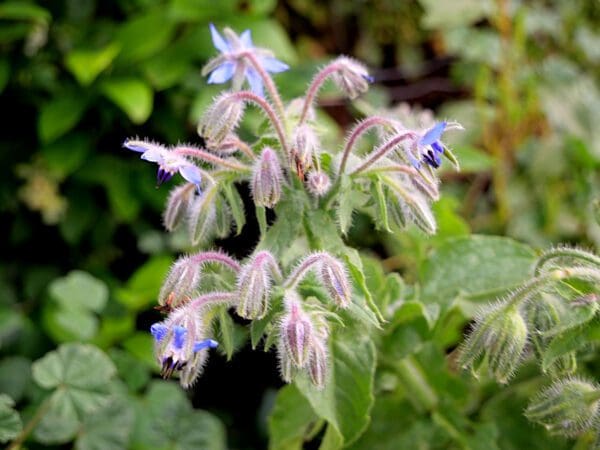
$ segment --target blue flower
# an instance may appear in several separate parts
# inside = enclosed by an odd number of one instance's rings
[[[181,155],[179,155],[161,145],[143,140],[129,139],[124,142],[123,146],[128,149],[142,154],[140,158],[148,161],[157,163],[159,166],[157,176],[157,184],[159,185],[171,179],[173,175],[177,172],[187,181],[196,185],[199,191],[202,178],[200,169]]]
[[[421,163],[423,162],[434,168],[439,168],[441,164],[441,156],[444,152],[444,146],[440,139],[443,133],[446,131],[448,123],[444,121],[436,124],[422,135],[416,142],[416,149],[422,160],[419,160],[415,158],[409,153],[412,165],[418,169],[421,167]]]
[[[251,90],[258,95],[263,96],[263,81],[259,73],[253,65],[251,60],[254,59],[265,71],[273,73],[279,73],[289,69],[288,65],[276,59],[271,51],[253,46],[250,29],[245,31],[238,36],[232,29],[224,28],[224,37],[219,33],[213,24],[209,25],[214,46],[220,51],[219,55],[208,62],[202,71],[203,76],[210,73],[208,84],[219,84],[232,80],[232,86],[234,90],[240,90],[244,80],[247,80]]]

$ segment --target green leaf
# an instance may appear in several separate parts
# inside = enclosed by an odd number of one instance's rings
[[[42,142],[47,143],[53,141],[70,130],[78,123],[87,107],[87,100],[83,94],[74,92],[70,93],[66,92],[61,94],[42,106],[40,110],[37,127],[38,134]]]
[[[47,354],[42,358],[33,363],[32,369],[33,379],[37,384],[46,389],[57,389],[55,393],[65,393],[63,401],[71,403],[74,408],[83,415],[94,410],[106,403],[108,382],[116,373],[116,368],[108,356],[94,346],[73,343],[61,345],[58,349]]]
[[[116,33],[116,40],[122,49],[118,60],[124,64],[131,64],[149,57],[163,49],[167,46],[172,37],[175,30],[175,25],[166,14],[162,8],[156,8],[155,10],[126,21]]]
[[[228,312],[228,307],[220,307],[218,312],[219,334],[219,341],[226,356],[228,361],[231,360],[234,350],[234,324],[232,319]]]
[[[543,338],[549,338],[560,335],[571,329],[583,326],[591,321],[596,315],[598,311],[598,303],[594,300],[592,303],[581,305],[569,305],[561,312],[559,324],[541,334]]]
[[[107,97],[126,113],[133,123],[138,124],[144,123],[151,114],[153,106],[153,94],[152,90],[148,84],[141,80],[132,78],[113,79],[103,82],[100,88],[103,93]]]
[[[18,413],[14,408],[14,402],[7,394],[0,394],[0,442],[7,442],[17,437],[22,429],[22,424],[21,419]]]
[[[20,1],[9,1],[0,5],[0,19],[27,20],[39,22],[46,22],[50,21],[51,17],[50,13],[45,9],[32,3]]]
[[[326,434],[326,440],[331,449],[335,446],[330,444],[342,443],[348,445],[355,441],[366,429],[370,420],[370,411],[374,401],[373,390],[373,384],[376,361],[374,345],[366,335],[354,329],[332,337],[331,350],[330,356],[332,361],[330,377],[323,391],[315,388],[306,376],[300,376],[295,380],[299,390],[309,401],[315,413],[329,423],[329,428]]]
[[[109,293],[108,288],[105,283],[86,272],[76,270],[71,272],[65,277],[54,280],[49,287],[49,293],[64,309],[80,309],[98,312],[102,311],[107,302]]]
[[[55,342],[84,341],[91,340],[96,334],[98,330],[98,318],[93,314],[88,311],[75,307],[67,309],[53,305],[48,305],[43,309],[42,320],[45,329]]]
[[[449,239],[430,254],[421,270],[422,290],[422,300],[426,303],[434,302],[443,305],[448,305],[459,295],[469,298],[485,296],[487,301],[507,290],[514,288],[529,278],[535,258],[534,252],[527,246],[508,238],[491,236],[473,235],[472,236]]]
[[[126,449],[128,446],[129,438],[132,431],[135,416],[133,408],[130,401],[127,397],[114,395],[106,406],[97,411],[93,414],[85,416],[81,427],[77,434],[77,438],[75,442],[75,449],[80,450]]]
[[[157,365],[153,350],[153,339],[149,332],[137,332],[132,336],[125,340],[122,345],[129,353],[140,361],[144,362],[149,367],[158,368]]]
[[[224,183],[222,189],[226,199],[231,209],[232,214],[236,225],[236,235],[239,236],[246,222],[244,207],[243,201],[237,189],[233,185],[232,183]]]
[[[75,77],[80,85],[87,86],[93,82],[101,72],[105,70],[114,60],[120,50],[119,45],[112,43],[100,49],[94,50],[74,50],[69,53],[64,61],[67,68]]]
[[[83,165],[91,150],[91,143],[90,136],[80,133],[71,133],[63,137],[40,149],[40,152],[48,169],[52,174],[61,180],[75,172]],[[69,208],[71,208],[71,198],[69,198]]]
[[[172,258],[165,256],[153,256],[148,261],[138,268],[134,274],[128,280],[124,288],[117,291],[117,299],[123,304],[130,309],[136,311],[146,308],[155,302],[161,287],[163,281],[172,263]]]
[[[371,185],[371,195],[375,201],[375,221],[377,229],[385,231],[391,232],[388,219],[388,211],[384,191],[383,184],[379,176],[374,176]]]
[[[10,356],[0,360],[0,392],[6,393],[17,402],[21,400],[31,380],[31,361],[23,356]]]
[[[64,389],[57,389],[48,400],[48,409],[43,416],[41,420],[35,428],[33,434],[36,441],[46,444],[63,444],[73,440],[80,426],[80,419],[74,405],[70,400],[69,395]],[[43,403],[40,408],[45,406]]]
[[[139,406],[139,412],[136,416],[136,424],[131,444],[132,450],[159,449],[196,450],[223,450],[227,449],[224,427],[216,417],[207,412],[193,409],[182,390],[176,384],[158,381],[152,383],[145,397]]]
[[[274,450],[301,450],[304,438],[308,431],[312,422],[317,418],[310,404],[293,383],[282,388],[277,394],[276,400],[268,419],[269,437],[269,449]]]
[[[549,371],[555,361],[562,356],[574,351],[576,351],[590,344],[599,340],[598,335],[600,327],[595,323],[593,326],[572,328],[554,337],[543,351],[541,365],[544,372]]]
[[[146,386],[146,385],[150,379],[150,374],[147,366],[127,352],[115,348],[109,350],[109,354],[116,366],[119,376],[127,385],[131,391],[137,391]]]

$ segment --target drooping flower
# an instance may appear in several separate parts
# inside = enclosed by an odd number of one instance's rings
[[[250,30],[246,30],[238,36],[233,30],[226,27],[223,31],[224,37],[219,33],[214,25],[210,23],[210,29],[213,42],[220,54],[208,62],[202,71],[203,76],[210,73],[208,84],[219,84],[232,80],[233,90],[240,90],[244,80],[248,81],[250,88],[255,94],[263,96],[263,81],[258,72],[249,59],[249,55],[253,56],[256,61],[265,71],[273,73],[279,73],[287,70],[289,66],[275,58],[272,52],[266,49],[254,47]]]
[[[202,178],[200,169],[195,165],[183,156],[175,153],[171,150],[162,145],[144,140],[132,139],[128,139],[123,143],[123,147],[142,154],[141,159],[158,164],[157,186],[171,179],[177,171],[186,180],[195,185],[199,191]]]
[[[451,129],[455,129],[462,130],[463,128],[459,123],[443,121],[437,123],[429,129],[415,142],[416,152],[422,160],[413,159],[411,162],[415,168],[420,168],[421,163],[425,163],[434,168],[439,168],[441,164],[441,156],[444,152],[446,147],[441,140],[442,135],[447,131]]]
[[[332,75],[334,82],[351,100],[357,97],[368,90],[369,84],[374,82],[374,78],[369,74],[367,68],[361,63],[349,57],[340,56],[331,64],[338,68]]]

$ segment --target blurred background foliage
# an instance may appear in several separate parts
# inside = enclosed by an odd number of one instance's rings
[[[0,3],[0,162],[4,175],[0,180],[0,228],[3,238],[0,259],[0,393],[0,420],[8,420],[12,398],[27,422],[44,398],[39,387],[53,387],[41,368],[58,362],[42,356],[62,343],[83,342],[97,346],[61,347],[63,364],[76,357],[97,365],[102,394],[117,399],[95,416],[85,417],[85,398],[61,425],[43,418],[32,434],[41,447],[75,441],[78,448],[262,448],[266,445],[267,419],[279,381],[274,356],[242,349],[231,362],[213,357],[202,379],[188,397],[171,383],[157,382],[148,327],[160,315],[152,309],[162,278],[177,253],[187,250],[185,240],[163,234],[159,221],[168,190],[155,188],[153,171],[120,148],[125,137],[142,136],[168,143],[195,140],[196,119],[220,88],[206,85],[199,68],[214,52],[207,24],[252,30],[254,41],[293,67],[275,79],[287,100],[302,95],[315,67],[337,53],[354,56],[369,64],[376,81],[366,99],[349,104],[327,90],[321,103],[327,112],[318,122],[335,139],[358,117],[376,108],[401,118],[412,112],[457,120],[467,129],[451,143],[463,166],[460,174],[445,168],[443,198],[435,208],[441,231],[432,239],[412,231],[399,235],[379,235],[359,215],[348,237],[352,244],[383,260],[386,270],[398,270],[407,282],[426,284],[436,272],[428,262],[430,251],[444,252],[445,239],[475,233],[506,235],[539,249],[559,241],[600,248],[600,228],[594,220],[600,195],[600,4],[594,0],[553,1],[461,0],[452,1],[354,0],[78,0],[12,1]],[[372,424],[356,448],[450,448],[454,431],[466,426],[458,414],[421,415],[383,370],[377,380],[380,392],[393,392],[375,405]],[[500,391],[486,384],[478,394],[495,398],[477,413],[484,419],[458,447],[486,449],[491,441],[503,448],[549,448],[547,436],[520,417],[527,384]],[[438,375],[436,390],[466,402],[468,382],[443,369],[443,356],[416,334],[399,337],[408,349],[418,340],[420,365]],[[241,236],[218,243],[233,255],[245,257],[257,241],[256,224],[250,223]],[[438,326],[435,337],[451,349],[461,339],[465,317]],[[246,120],[248,128],[261,121],[257,113]],[[240,344],[244,342],[243,328],[236,325]],[[503,437],[502,429],[522,430]]]

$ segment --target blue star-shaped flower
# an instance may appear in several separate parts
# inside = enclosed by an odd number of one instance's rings
[[[159,185],[171,179],[176,172],[179,172],[182,177],[189,182],[195,184],[199,191],[202,178],[200,169],[195,165],[183,156],[177,154],[161,145],[143,140],[129,139],[123,143],[124,148],[141,153],[141,159],[157,163],[159,167],[157,175],[157,184]]]
[[[439,122],[426,132],[419,140],[417,144],[419,150],[422,156],[424,162],[435,168],[439,168],[441,164],[441,156],[444,152],[444,147],[440,139],[447,126],[447,122],[443,121],[444,122]]]
[[[279,73],[289,69],[288,65],[276,59],[271,51],[253,46],[250,30],[246,30],[238,36],[234,31],[228,28],[224,28],[224,37],[219,33],[213,24],[209,24],[213,43],[221,53],[206,64],[202,71],[203,76],[210,73],[208,80],[208,84],[219,84],[232,80],[232,86],[234,90],[240,90],[244,80],[248,81],[251,91],[260,96],[264,95],[263,83],[262,79],[250,60],[249,55],[252,55],[265,71],[273,73]]]

